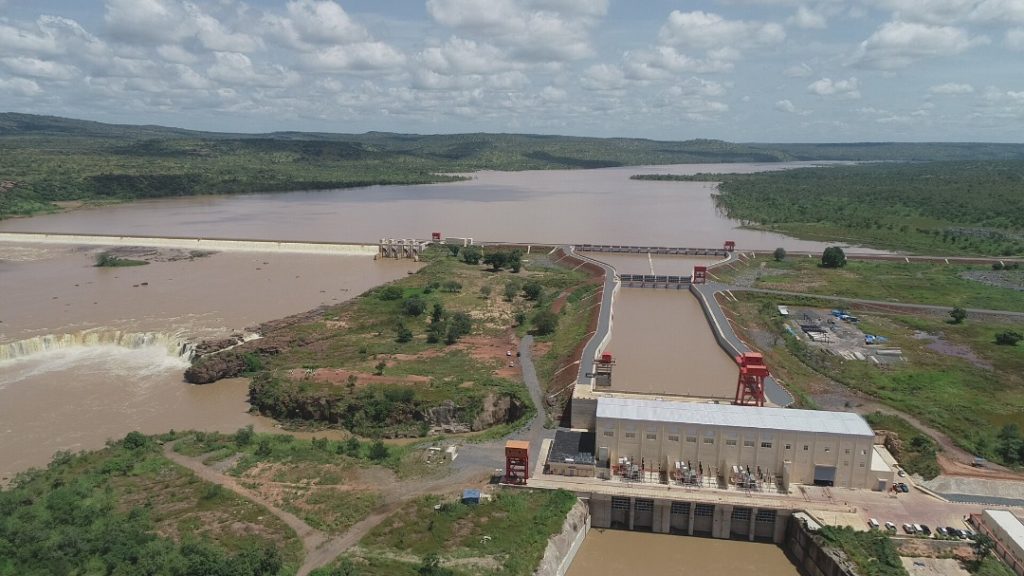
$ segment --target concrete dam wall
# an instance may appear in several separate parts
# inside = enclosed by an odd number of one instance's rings
[[[212,251],[282,252],[288,253],[325,254],[364,256],[372,256],[378,254],[379,248],[377,244],[356,244],[309,242],[272,241],[266,240],[166,237],[121,236],[33,233],[5,233],[0,233],[0,242],[104,246],[141,246],[146,247]]]

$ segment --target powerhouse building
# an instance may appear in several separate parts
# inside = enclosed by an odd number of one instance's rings
[[[874,432],[862,417],[851,413],[610,397],[597,399],[594,466],[614,472],[624,464],[647,471],[671,471],[682,467],[722,477],[738,471],[779,478],[783,487],[793,483],[855,488],[882,489],[893,479],[889,467],[875,461]]]

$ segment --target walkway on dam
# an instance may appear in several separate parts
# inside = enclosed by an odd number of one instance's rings
[[[731,324],[717,300],[715,294],[731,289],[726,285],[715,283],[691,284],[691,291],[698,297],[718,340],[719,344],[734,357],[753,350],[737,336]],[[785,407],[793,404],[795,400],[792,394],[787,390],[773,377],[767,377],[765,381],[765,395],[768,401],[779,406]]]
[[[598,350],[607,340],[610,335],[612,316],[612,309],[615,292],[618,285],[615,270],[612,266],[575,251],[573,246],[567,246],[563,248],[567,254],[571,254],[581,259],[601,267],[605,273],[605,278],[603,294],[599,315],[598,323],[594,333],[582,352],[577,381],[577,385],[589,386],[591,379],[585,376],[588,371],[587,363],[598,357]]]

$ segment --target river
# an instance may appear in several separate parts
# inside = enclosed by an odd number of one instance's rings
[[[223,382],[204,387],[187,386],[180,375],[187,361],[176,353],[179,341],[232,333],[263,321],[346,300],[371,287],[406,274],[416,266],[408,262],[375,262],[366,257],[259,253],[223,253],[132,268],[96,268],[90,265],[98,249],[35,245],[0,245],[0,346],[21,343],[0,362],[0,478],[47,461],[55,449],[92,449],[135,428],[148,432],[189,428],[231,430],[249,423],[266,428],[270,424],[245,413],[245,383]],[[739,249],[820,249],[825,245],[744,229],[716,212],[709,183],[637,181],[628,177],[637,173],[749,172],[798,166],[794,164],[725,164],[515,172],[478,172],[465,182],[418,186],[387,186],[329,191],[162,199],[1,221],[0,231],[236,238],[374,243],[380,237],[427,237],[432,232],[481,240],[541,243],[572,242],[720,247],[725,240],[735,240]],[[690,359],[705,356],[709,337],[699,336],[699,345],[677,343],[680,329],[695,335],[707,330],[696,304],[676,295],[630,294],[622,298],[623,311],[649,316],[662,299],[672,306],[672,319],[642,335],[662,344],[645,351],[660,358],[660,373],[684,371]],[[619,315],[613,342],[622,352],[639,324]],[[655,257],[645,263],[667,273],[686,273],[690,261]],[[655,356],[625,359],[620,355],[625,372],[643,369]],[[716,375],[698,378],[704,385],[724,377],[726,363],[719,363]],[[56,335],[64,343],[55,347],[44,335]],[[685,393],[701,394],[705,391],[688,386]]]
[[[773,544],[613,530],[593,529],[588,533],[566,576],[612,576],[636,572],[655,575],[690,576],[719,575],[797,576],[800,572],[786,557],[782,549]]]

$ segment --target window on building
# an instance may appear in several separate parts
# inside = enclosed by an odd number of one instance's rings
[[[754,440],[751,440],[745,439],[743,443],[744,448],[745,447],[753,447],[754,445]]]
[[[657,438],[657,434],[655,433],[647,433],[645,437],[646,437],[647,440],[656,440]]]
[[[843,462],[842,460],[842,466],[845,467],[849,466],[849,462],[848,460],[844,460]]]
[[[852,451],[848,448],[843,450],[845,455],[849,455],[851,452]]]
[[[809,449],[809,445],[805,444],[804,446],[803,444],[803,451],[808,451]]]
[[[825,447],[824,450],[825,453],[830,453],[831,449],[830,447]]]
[[[726,439],[726,445],[729,446],[736,446],[737,444],[737,440],[735,439]]]
[[[680,435],[668,435],[668,441],[673,442],[679,442],[680,437],[678,436]]]
[[[703,439],[703,443],[706,444],[713,444],[714,442],[714,436],[705,436]]]
[[[686,437],[686,442],[691,443],[696,443],[698,437],[689,435],[687,436]]]
[[[785,445],[785,450],[787,450],[787,451],[792,449],[792,445],[788,443],[786,444]]]
[[[864,462],[860,462],[859,465],[860,468],[864,468],[865,467],[865,463]]]
[[[774,444],[770,441],[763,441],[765,442],[761,442],[761,448],[772,448]]]
[[[636,437],[636,433],[634,432],[627,432],[629,431],[625,432],[625,438],[630,439],[635,439]]]
[[[603,433],[604,436],[609,437],[613,437],[614,435],[614,431],[612,430],[605,430]]]

